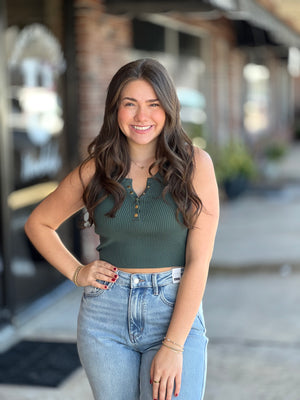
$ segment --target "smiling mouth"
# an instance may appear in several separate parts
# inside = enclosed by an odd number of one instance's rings
[[[144,131],[149,130],[152,126],[153,125],[150,125],[146,126],[133,126],[134,129],[140,131]]]

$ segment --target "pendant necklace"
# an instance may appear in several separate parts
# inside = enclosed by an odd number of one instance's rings
[[[137,163],[133,160],[131,160],[135,165],[141,169],[144,169],[146,167],[143,165],[141,165]]]
[[[138,168],[142,169],[142,170],[146,168],[146,166],[144,165],[142,165],[138,163],[131,159],[131,160]],[[152,159],[151,160],[152,162]]]

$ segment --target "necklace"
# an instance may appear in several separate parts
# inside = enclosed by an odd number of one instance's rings
[[[144,170],[146,166],[150,164],[149,163],[146,165],[142,165],[138,163],[131,159],[132,164],[133,163],[138,167],[143,170],[143,168]],[[149,160],[152,161],[152,160],[153,159]]]

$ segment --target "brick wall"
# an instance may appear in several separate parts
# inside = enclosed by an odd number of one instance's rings
[[[81,157],[85,156],[88,143],[98,134],[102,121],[107,87],[111,78],[118,68],[127,61],[126,52],[131,44],[131,37],[130,22],[126,17],[120,16],[114,16],[106,14],[103,6],[99,0],[75,0],[75,24],[76,46],[79,82],[78,83],[80,117],[79,118],[79,152]]]

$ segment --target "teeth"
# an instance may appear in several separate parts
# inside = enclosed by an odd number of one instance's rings
[[[133,125],[134,129],[144,131],[150,128],[152,126],[150,125],[148,126],[134,126]]]

